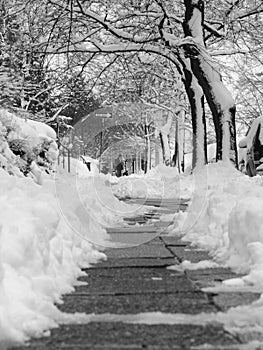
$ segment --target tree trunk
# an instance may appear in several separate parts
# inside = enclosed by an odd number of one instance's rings
[[[155,167],[159,165],[160,161],[159,156],[159,143],[158,132],[156,128],[155,130]]]
[[[203,27],[204,17],[204,0],[184,0],[186,9],[185,14],[185,20],[183,25],[185,35],[193,38],[193,45],[186,44],[184,47],[186,53],[190,58],[192,71],[202,88],[211,111],[212,112],[216,135],[217,143],[216,159],[220,160],[231,159],[237,167],[236,127],[235,126],[235,104],[230,93],[222,82],[222,78],[215,63],[206,51],[204,43]]]
[[[170,150],[168,137],[172,124],[172,119],[173,121],[172,115],[170,112],[167,117],[167,120],[165,125],[160,128],[160,134],[163,152],[163,159],[165,164],[170,163]]]
[[[179,158],[179,132],[178,119],[176,119],[175,122],[175,143],[174,150],[173,161],[173,165],[175,168],[177,164],[178,166]],[[180,173],[180,167],[178,167],[179,171]]]
[[[196,79],[191,70],[190,62],[187,58],[186,60],[180,60],[182,65],[184,74],[183,81],[190,105],[191,109],[192,124],[193,136],[193,146],[192,167],[193,169],[198,166],[202,166],[207,163],[207,151],[206,128],[206,123],[204,109],[204,97],[202,89],[198,83],[197,79]]]
[[[150,171],[151,165],[151,150],[150,133],[150,126],[147,124],[145,124],[145,129],[144,127],[145,133],[145,139],[146,143],[145,154],[145,165],[144,172],[147,173],[149,169]]]
[[[184,172],[184,155],[185,137],[185,109],[181,109],[180,114],[179,112],[178,131],[178,146],[179,144],[178,151],[178,156],[177,160],[178,164],[178,168],[179,172]]]
[[[161,146],[162,152],[163,164],[165,161],[165,157],[164,144],[163,139],[161,131],[159,134]]]

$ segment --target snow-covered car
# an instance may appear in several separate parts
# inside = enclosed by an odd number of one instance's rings
[[[246,135],[246,137],[242,139],[239,143],[239,169],[243,172],[252,177],[258,174],[263,175],[263,117],[257,117],[252,123]]]

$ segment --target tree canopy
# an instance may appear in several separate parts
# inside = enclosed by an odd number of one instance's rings
[[[260,113],[262,93],[260,78],[262,71],[262,18],[263,6],[261,0],[219,0],[146,0],[142,1],[130,0],[57,0],[29,1],[5,0],[3,7],[5,19],[1,25],[2,41],[2,58],[8,51],[9,59],[8,68],[15,72],[17,60],[10,53],[22,51],[22,57],[18,61],[27,62],[27,72],[35,71],[32,78],[32,73],[27,73],[37,86],[36,91],[23,89],[25,101],[15,101],[18,105],[36,112],[33,108],[52,112],[65,103],[70,102],[72,113],[79,114],[79,109],[74,106],[83,104],[83,111],[87,111],[85,105],[97,99],[98,103],[116,103],[126,101],[142,101],[160,109],[188,109],[183,104],[191,106],[191,122],[193,127],[195,152],[194,162],[205,163],[206,129],[205,102],[213,119],[217,145],[217,159],[229,159],[237,163],[236,136],[236,119],[247,122],[248,115],[253,117]],[[20,64],[19,72],[24,86],[26,81],[23,65]],[[236,115],[236,104],[233,97],[237,97],[237,107],[243,110]],[[5,27],[13,34],[7,36]],[[0,69],[6,69],[3,62]],[[204,152],[197,152],[198,146]],[[91,101],[86,95],[93,96]],[[22,44],[23,50],[17,50]],[[239,88],[244,83],[244,89]]]

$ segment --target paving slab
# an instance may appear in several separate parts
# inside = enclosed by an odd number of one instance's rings
[[[149,233],[156,232],[158,231],[154,225],[137,225],[135,226],[128,226],[114,227],[110,227],[106,228],[107,233],[111,234],[115,234],[119,233],[123,234],[128,233],[144,233],[151,232]]]
[[[140,216],[128,217],[124,217],[123,220],[126,221],[131,221],[135,222],[135,223],[140,221],[147,222],[148,218],[145,217],[145,215],[138,215]]]
[[[257,293],[247,292],[232,292],[234,293],[229,292],[223,293],[221,292],[217,295],[213,296],[213,300],[216,305],[223,311],[227,311],[230,307],[234,307],[242,305],[248,305],[257,300],[260,298],[261,294]]]
[[[184,241],[179,237],[177,236],[165,236],[160,238],[162,239],[162,240],[165,245],[170,247],[171,246],[181,246],[185,247],[186,246],[190,246],[190,242]]]
[[[179,211],[184,211],[186,210],[185,207],[179,207],[181,208],[176,207],[176,208],[169,206],[165,207],[154,207],[157,208],[153,210],[153,214],[154,212],[156,216],[157,217],[161,215],[170,214],[174,214],[178,213],[179,209],[181,210]]]
[[[157,198],[150,197],[146,198],[131,198],[127,200],[126,201],[126,202],[141,203],[142,203],[147,206],[147,205],[158,204],[168,204],[173,203],[184,204],[188,204],[189,200],[190,199],[174,198]]]
[[[186,211],[188,206],[188,200],[182,200],[173,198],[169,199],[163,198],[148,198],[146,199],[131,199],[127,201],[128,203],[137,204],[143,205],[149,209],[150,207],[154,207],[158,212],[162,212],[163,210],[170,213],[174,212],[175,213],[181,211]]]
[[[64,303],[58,307],[65,312],[72,312],[73,309],[76,312],[80,312],[100,314],[110,313],[115,314],[133,314],[145,312],[153,312],[176,313],[197,314],[201,312],[217,312],[218,310],[209,300],[203,292],[180,292],[171,294],[163,293],[153,293],[145,291],[145,295],[137,294],[113,295],[88,295],[84,293],[75,293],[64,297]]]
[[[210,257],[207,251],[206,251],[193,248],[189,247],[181,247],[175,246],[177,247],[171,246],[169,248],[172,253],[177,257],[179,261],[187,260],[193,263],[196,263],[205,260],[211,260],[211,255]]]
[[[134,268],[128,267],[123,272],[123,268],[118,268],[110,269],[106,268],[96,269],[91,269],[87,271],[87,276],[83,276],[78,280],[89,283],[85,286],[76,286],[76,292],[84,292],[90,295],[109,295],[129,294],[164,293],[191,292],[198,290],[192,282],[188,279],[184,273],[182,273],[160,267],[156,267],[150,268],[146,267]]]
[[[137,247],[142,245],[151,241],[157,237],[162,233],[164,233],[165,228],[161,227],[156,227],[154,224],[150,225],[139,225],[130,225],[122,227],[114,228],[108,228],[106,232],[110,235],[109,246],[116,245],[117,248],[122,246],[127,247]]]
[[[169,226],[174,222],[170,221],[159,221],[155,223],[154,222],[154,226],[157,228],[164,228],[162,229],[167,228],[168,230]]]
[[[120,233],[116,233],[110,234],[110,239],[108,245],[109,248],[113,246],[116,246],[116,248],[127,247],[132,247],[139,246],[143,244],[147,243],[160,236],[160,234],[163,230],[158,229],[158,230],[151,232],[147,232],[143,233],[139,232],[127,233],[127,232],[124,234]]]
[[[158,236],[156,237],[150,241],[146,243],[148,244],[146,245],[157,244],[163,246],[164,246],[163,241],[161,236]]]
[[[122,258],[118,259],[110,258],[103,262],[98,265],[96,264],[91,267],[93,269],[110,268],[114,268],[119,267],[117,268],[138,267],[167,267],[172,265],[179,264],[179,262],[176,258],[170,257],[165,258],[161,258],[157,257],[159,258]]]
[[[219,326],[213,325],[206,326],[178,325],[150,325],[134,324],[112,323],[92,323],[84,325],[66,325],[52,331],[52,337],[35,340],[27,347],[16,348],[16,350],[41,350],[46,349],[57,350],[68,349],[72,350],[81,349],[116,349],[120,350],[129,349],[154,349],[163,350],[167,349],[171,350],[175,349],[186,350],[190,350],[192,346],[196,346],[211,343],[214,345],[229,345],[238,344],[238,341]]]
[[[207,287],[216,285],[214,284],[220,282],[221,282],[227,279],[233,278],[242,276],[234,273],[229,269],[228,268],[224,268],[218,267],[220,268],[210,268],[195,270],[186,270],[186,273],[189,279],[195,283],[199,288]]]
[[[142,233],[134,234],[136,233],[128,234],[130,233],[120,234],[116,234],[110,235],[111,240],[109,241],[110,243],[108,249],[112,248],[112,244],[114,248],[128,248],[137,247],[143,245],[148,245],[157,244],[163,246],[163,244],[161,240],[160,239],[161,236],[158,230],[158,234],[152,233]]]
[[[174,255],[162,245],[159,245],[157,250],[156,246],[143,244],[135,247],[128,248],[110,249],[106,252],[108,258],[114,258],[118,259],[123,258],[172,258]]]

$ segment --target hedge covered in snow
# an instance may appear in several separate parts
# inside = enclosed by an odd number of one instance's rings
[[[12,175],[23,176],[31,176],[37,183],[41,183],[41,170],[48,172],[52,171],[58,155],[58,148],[56,142],[56,134],[54,130],[46,124],[28,119],[23,119],[18,117],[4,109],[0,109],[0,167]]]

